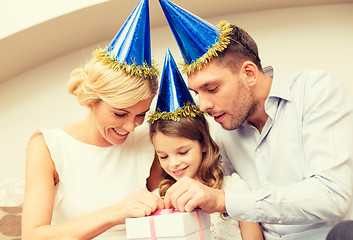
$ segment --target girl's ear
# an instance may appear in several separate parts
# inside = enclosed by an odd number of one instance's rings
[[[203,141],[202,146],[202,152],[205,153],[207,152],[207,148],[205,143]]]

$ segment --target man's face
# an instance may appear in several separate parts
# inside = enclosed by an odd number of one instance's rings
[[[193,73],[188,76],[188,87],[198,95],[199,99],[199,103],[201,111],[206,112],[218,122],[225,130],[233,130],[240,126],[253,112],[254,106],[252,93],[242,72],[236,73],[214,61],[198,71]]]

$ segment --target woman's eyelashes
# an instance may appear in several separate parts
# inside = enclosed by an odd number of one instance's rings
[[[116,113],[115,111],[114,115],[118,117],[123,117],[127,116],[127,113]],[[142,113],[135,116],[139,118],[144,118],[146,115],[146,113]]]
[[[119,117],[123,117],[127,114],[126,113],[122,114],[116,113],[114,113],[115,116]]]

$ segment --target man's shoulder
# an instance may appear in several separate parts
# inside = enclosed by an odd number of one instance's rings
[[[345,90],[341,82],[337,79],[333,73],[327,70],[319,69],[307,69],[288,75],[290,83],[290,89],[292,101],[297,102],[297,104],[301,105],[300,103],[304,104],[312,101],[317,102],[323,101],[333,95],[338,94],[342,94]]]
[[[337,83],[338,82],[333,73],[327,70],[321,69],[306,69],[301,71],[292,73],[288,75],[290,80],[291,86],[292,87],[300,86],[305,87],[317,87],[329,85],[333,83]]]

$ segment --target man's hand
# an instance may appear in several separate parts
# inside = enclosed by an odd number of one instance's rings
[[[164,198],[164,202],[165,208],[169,208],[173,207],[178,210],[183,212],[185,211],[190,212],[199,207],[207,213],[220,212],[226,212],[225,201],[225,194],[223,190],[215,189],[207,186],[195,180],[188,177],[183,177],[174,184],[168,189]]]

